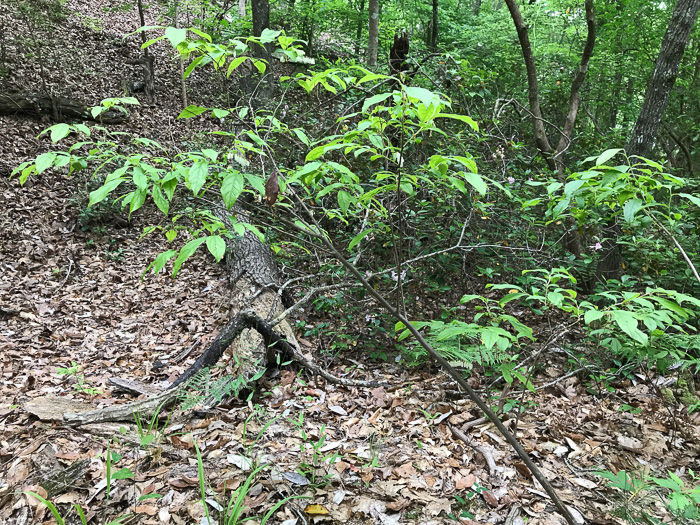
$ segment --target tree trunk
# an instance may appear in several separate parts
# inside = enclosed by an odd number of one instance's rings
[[[246,0],[239,0],[238,3],[238,11],[239,17],[244,18],[246,14]]]
[[[378,49],[379,21],[379,0],[369,0],[368,9],[369,13],[368,34],[368,40],[367,63],[368,67],[374,67],[377,65]]]
[[[122,123],[128,118],[128,114],[115,109],[111,109],[93,118],[87,106],[74,99],[52,96],[41,93],[16,93],[12,94],[0,94],[0,115],[15,115],[20,114],[40,118],[47,115],[55,121],[85,120],[85,119],[107,124],[113,124]]]
[[[432,0],[432,21],[431,44],[431,49],[433,53],[436,53],[438,48],[439,34],[439,14],[438,12],[439,8],[438,4],[440,0]]]
[[[551,170],[557,169],[552,158],[552,148],[549,142],[544,125],[542,113],[539,98],[539,89],[533,51],[529,40],[528,29],[521,15],[518,5],[515,0],[504,0],[509,10],[517,32],[525,64],[528,84],[528,99],[534,130],[535,143],[537,148],[544,157]]]
[[[646,92],[645,99],[631,136],[625,149],[629,156],[647,156],[653,145],[674,84],[678,74],[679,66],[689,39],[692,28],[700,7],[700,0],[678,0],[673,12],[657,58],[654,70]]]
[[[184,60],[181,54],[180,56],[179,63],[180,72],[181,90],[182,104],[184,108],[188,107],[187,93],[184,72],[185,71],[184,64]],[[178,28],[179,6],[179,0],[174,0],[174,8],[173,23],[173,27]]]
[[[572,81],[567,112],[556,150],[552,148],[547,135],[539,99],[539,90],[536,67],[532,49],[529,39],[528,30],[515,0],[505,0],[517,32],[526,68],[528,84],[528,98],[530,111],[534,129],[535,144],[547,163],[549,168],[557,172],[561,181],[565,180],[565,164],[563,155],[571,143],[573,132],[577,117],[580,104],[580,89],[585,79],[595,43],[595,19],[593,5],[593,0],[584,0],[587,25],[587,36],[577,74]],[[578,227],[574,220],[570,218],[566,222],[566,234],[564,238],[564,247],[577,258],[582,257],[583,247]]]
[[[149,103],[153,103],[155,99],[154,78],[154,58],[149,55],[148,48],[143,48],[143,59],[141,63],[145,67],[144,74],[145,89],[146,97]],[[137,2],[140,27],[145,27],[145,18],[142,0],[138,0]],[[146,40],[146,36],[145,31],[141,31],[141,36],[142,44],[145,44]]]
[[[359,52],[361,43],[363,23],[364,17],[365,4],[365,0],[360,0],[360,3],[358,16],[356,36],[356,41],[355,46],[354,55],[359,58]]]
[[[690,34],[700,6],[700,0],[678,0],[676,4],[667,28],[646,93],[644,102],[631,136],[625,149],[628,156],[647,156],[652,148],[668,102]],[[623,256],[617,241],[622,232],[620,226],[615,219],[611,219],[607,226],[602,255],[596,270],[596,275],[599,280],[621,277],[622,272]]]
[[[473,0],[472,6],[472,10],[475,17],[479,17],[482,1],[483,0]]]
[[[251,4],[253,27],[253,33],[255,37],[260,37],[263,31],[269,27],[269,19],[270,15],[269,0],[251,0]],[[254,51],[255,55],[259,58],[269,59],[269,49],[265,46],[255,46]]]

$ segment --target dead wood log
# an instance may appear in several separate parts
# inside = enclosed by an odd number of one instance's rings
[[[90,464],[90,459],[86,458],[74,462],[69,466],[51,475],[46,479],[38,484],[46,490],[48,498],[52,498],[65,492],[69,489],[75,486],[76,482],[84,479],[85,475]]]
[[[371,381],[359,381],[335,377],[303,356],[291,327],[284,317],[284,308],[280,296],[276,262],[269,248],[252,232],[246,229],[245,234],[231,241],[227,248],[226,259],[227,270],[235,289],[233,309],[238,312],[226,325],[194,364],[175,381],[169,389],[146,399],[94,411],[64,414],[64,421],[76,425],[133,419],[135,412],[142,418],[150,418],[159,411],[171,407],[186,390],[188,383],[197,373],[218,363],[226,350],[232,347],[232,354],[238,364],[238,376],[243,377],[246,383],[265,369],[267,365],[290,360],[294,361],[330,382],[353,386],[377,387],[382,383]],[[229,229],[233,230],[228,210],[222,205],[212,211]],[[234,212],[239,222],[249,222],[247,211],[237,207]],[[270,320],[275,319],[274,325]]]
[[[0,115],[14,115],[18,114],[27,115],[37,118],[47,116],[56,121],[75,120],[91,120],[106,124],[114,124],[123,123],[129,115],[121,111],[112,109],[101,113],[98,117],[93,118],[87,106],[74,99],[47,95],[42,93],[0,93]]]
[[[378,382],[350,380],[336,377],[305,358],[297,348],[274,330],[270,323],[262,319],[253,310],[245,310],[236,315],[221,331],[212,343],[194,364],[177,379],[169,389],[146,399],[93,411],[64,414],[64,420],[70,424],[79,425],[133,419],[136,413],[142,419],[151,417],[160,411],[171,407],[187,389],[187,382],[203,369],[214,366],[223,355],[226,349],[240,337],[246,329],[261,338],[265,349],[269,349],[274,356],[280,355],[287,359],[297,362],[312,372],[331,382],[352,386],[378,387],[382,384]],[[265,363],[256,362],[250,363],[245,361],[246,357],[239,353],[236,357],[240,362],[240,373],[246,376],[251,373],[256,373]],[[250,342],[255,338],[251,334],[245,341]]]

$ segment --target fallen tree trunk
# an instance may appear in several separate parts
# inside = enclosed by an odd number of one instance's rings
[[[93,118],[87,106],[74,99],[47,95],[40,93],[2,93],[0,97],[0,115],[27,115],[37,118],[47,116],[55,121],[74,120],[72,119],[91,120],[106,124],[117,124],[123,122],[128,118],[128,114],[121,111],[112,109],[104,112]]]
[[[269,365],[291,360],[300,364],[316,375],[320,376],[331,382],[349,385],[377,387],[379,382],[350,380],[335,377],[307,359],[302,354],[291,327],[284,317],[285,312],[279,291],[277,266],[271,251],[253,232],[246,230],[244,235],[233,240],[227,248],[226,263],[233,289],[233,296],[237,303],[234,307],[238,312],[226,325],[194,364],[175,381],[169,389],[146,399],[93,411],[63,414],[65,422],[76,425],[133,419],[135,413],[142,418],[149,418],[160,411],[172,406],[185,394],[189,382],[202,370],[216,365],[227,349],[232,348],[231,353],[238,366],[236,374],[246,384],[259,375]],[[228,212],[223,206],[213,210],[214,214],[232,230]],[[235,212],[239,221],[247,222],[247,213],[238,207]]]

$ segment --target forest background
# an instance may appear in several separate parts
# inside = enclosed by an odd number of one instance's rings
[[[308,482],[301,491],[247,493],[269,470],[234,463],[251,476],[230,497],[265,509],[295,517],[289,497],[306,496],[323,503],[325,512],[305,509],[306,515],[342,521],[359,512],[381,520],[489,519],[525,496],[506,491],[514,475],[548,494],[565,519],[692,520],[698,517],[697,454],[698,296],[700,121],[700,43],[696,21],[700,1],[439,1],[429,3],[288,1],[85,4],[35,0],[5,2],[0,43],[0,111],[6,138],[0,168],[8,174],[2,309],[10,402],[3,416],[9,435],[37,411],[25,403],[62,390],[22,372],[24,344],[32,347],[48,381],[74,380],[72,396],[111,406],[109,382],[90,359],[111,328],[57,328],[71,296],[89,302],[112,286],[102,282],[90,300],[84,291],[95,278],[88,268],[95,264],[121,283],[176,302],[196,295],[198,273],[209,276],[201,291],[217,285],[220,299],[192,298],[212,318],[186,328],[186,340],[165,352],[162,333],[127,340],[144,360],[119,374],[135,375],[159,387],[187,386],[184,407],[201,406],[212,391],[219,404],[228,393],[248,394],[265,369],[289,360],[306,366],[313,378],[284,378],[279,396],[368,396],[365,404],[401,414],[398,400],[421,405],[422,431],[393,471],[372,451],[366,464],[321,452],[326,440],[340,443],[338,404],[303,404],[324,415],[307,435],[302,410],[294,418],[304,461],[289,469]],[[535,425],[549,396],[594,406],[597,417],[561,421],[553,435],[569,447],[562,468],[576,474],[565,507],[528,453],[553,440],[523,435],[523,425]],[[496,473],[482,445],[467,442],[482,463],[487,491],[463,468],[447,478],[429,446],[460,439],[454,413],[465,431],[484,414],[505,438],[504,471]],[[16,495],[4,502],[7,516],[40,511],[52,495],[18,452],[8,445],[9,478],[39,495]],[[163,504],[169,517],[209,518],[204,470],[214,454],[168,432],[168,443],[197,454],[198,507]],[[112,457],[108,446],[98,453],[107,489],[103,515],[139,515],[144,491],[135,482],[110,501]],[[337,482],[337,462],[356,467],[352,505],[322,498],[323,491]],[[421,514],[421,500],[385,486],[421,474],[432,505]],[[211,343],[198,362],[173,360],[195,333]],[[356,438],[401,439],[367,414]],[[632,420],[631,436],[614,426],[592,431],[581,424],[611,417]],[[600,452],[609,438],[619,450],[645,457],[632,465]],[[243,338],[226,369],[212,369],[233,337]],[[601,502],[585,492],[607,483],[617,490],[614,501]],[[426,477],[442,479],[449,501],[436,497]],[[554,515],[527,500],[533,517],[544,522]],[[435,382],[439,369],[445,370],[462,388]],[[140,458],[135,452],[123,478],[135,479]],[[185,288],[164,291],[167,271]],[[137,296],[129,308],[149,311],[148,300]],[[58,352],[62,341],[80,340],[79,349]],[[580,454],[587,460],[582,471],[565,462]],[[271,418],[276,406],[251,400]],[[256,447],[270,427],[262,416]],[[38,211],[53,220],[24,223]],[[219,515],[235,524],[236,511],[228,508]],[[595,483],[582,477],[588,467],[596,467]],[[91,508],[80,492],[69,502]],[[109,356],[109,365],[124,366],[123,357]],[[272,341],[287,353],[267,352]],[[471,399],[456,406],[449,396]]]

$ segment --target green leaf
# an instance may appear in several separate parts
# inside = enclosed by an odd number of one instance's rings
[[[135,166],[133,172],[133,182],[138,188],[142,189],[146,189],[148,185],[148,180],[141,167],[139,166]]]
[[[123,178],[117,178],[105,183],[104,185],[90,193],[89,196],[89,201],[88,208],[100,202],[106,198],[108,194],[120,185],[120,184],[126,180]]]
[[[249,174],[244,175],[250,185],[261,195],[265,195],[265,181],[260,177],[255,175]]]
[[[185,244],[181,249],[177,258],[174,263],[172,274],[172,277],[175,278],[180,269],[182,265],[196,250],[200,245],[207,241],[207,237],[201,237],[192,240]]]
[[[678,195],[685,198],[689,200],[698,206],[700,206],[700,198],[696,196],[685,193],[679,193]]]
[[[224,202],[228,209],[232,207],[243,190],[244,186],[244,178],[242,174],[238,172],[232,172],[227,174],[222,183],[221,191]]]
[[[138,210],[144,204],[147,194],[145,189],[138,189],[133,192],[133,196],[129,202],[130,208],[130,214]]]
[[[440,105],[441,101],[439,96],[431,91],[427,89],[421,87],[413,86],[409,86],[404,88],[405,93],[410,97],[418,99],[425,107],[429,107],[432,105],[436,107]]]
[[[483,303],[484,299],[481,295],[473,294],[468,294],[463,296],[462,296],[459,302],[460,304],[464,304],[473,300],[480,299]]]
[[[453,159],[459,162],[463,165],[473,173],[477,173],[478,171],[477,164],[473,159],[462,156],[454,156]]]
[[[574,180],[567,183],[564,188],[564,195],[570,196],[584,185],[586,181],[578,179],[580,180]]]
[[[616,149],[610,149],[604,152],[598,157],[596,161],[596,165],[599,166],[603,165],[612,158],[620,152],[624,151],[621,147]]]
[[[606,314],[602,311],[591,309],[586,311],[584,315],[584,320],[587,325],[603,317]]]
[[[638,320],[633,313],[625,310],[612,310],[611,313],[612,317],[623,332],[625,332],[629,337],[643,345],[648,344],[648,336],[642,332],[637,328],[638,324]]]
[[[288,179],[287,183],[293,179],[296,179],[302,176],[315,171],[320,168],[323,163],[318,161],[314,162],[310,162],[309,164],[305,164],[304,167],[296,171],[293,176]]]
[[[51,134],[51,139],[53,143],[57,142],[68,135],[71,131],[71,127],[67,124],[61,123],[50,127],[49,130]]]
[[[212,111],[212,116],[216,118],[222,119],[229,115],[231,111],[219,108],[214,108]]]
[[[389,78],[388,76],[380,74],[374,73],[369,73],[366,75],[356,83],[359,85],[366,82],[374,80],[385,79]]]
[[[352,250],[358,243],[368,235],[374,231],[373,229],[368,229],[361,232],[353,238],[348,247],[348,250]]]
[[[214,236],[210,236],[206,238],[207,247],[218,263],[221,260],[225,253],[226,249],[226,245],[224,239],[221,238],[221,236],[216,235]]]
[[[169,210],[169,202],[164,196],[159,186],[154,184],[152,188],[152,197],[155,203],[158,208],[163,214],[167,215]]]
[[[231,61],[227,72],[227,76],[230,76],[235,69],[240,66],[243,62],[249,58],[250,57],[244,56],[240,56]]]
[[[25,491],[25,493],[30,495],[45,505],[50,510],[54,517],[54,518],[59,525],[65,525],[65,521],[60,514],[60,513],[55,505],[41,496],[31,491]]]
[[[391,93],[382,93],[373,96],[365,100],[362,109],[362,113],[366,112],[372,105],[376,104],[385,100],[393,94]]]
[[[437,118],[448,118],[458,120],[463,122],[469,125],[474,131],[478,131],[479,129],[477,122],[470,117],[465,115],[453,114],[446,114],[440,113],[434,116]]]
[[[306,157],[305,162],[313,161],[319,158],[323,155],[326,146],[324,144],[313,149],[308,153]]]
[[[206,108],[194,105],[189,105],[188,107],[184,108],[178,116],[177,119],[184,118],[188,118],[192,117],[197,116],[207,111],[210,108]]]
[[[243,223],[244,227],[254,233],[259,239],[262,243],[265,243],[265,238],[262,232],[254,225],[247,223]]]
[[[642,201],[639,199],[629,199],[625,204],[623,208],[623,213],[625,221],[629,223],[633,222],[635,215],[638,211],[642,209],[643,205]]]
[[[347,214],[348,209],[353,200],[349,193],[343,190],[338,192],[337,197],[340,208],[343,214]]]
[[[189,64],[184,73],[184,77],[185,79],[189,77],[193,70],[202,62],[204,57],[203,56],[199,56],[196,58]]]
[[[144,275],[151,268],[153,268],[153,273],[158,274],[163,268],[168,260],[177,255],[177,251],[173,250],[169,250],[158,255],[154,261],[148,266],[144,272]]]
[[[177,48],[177,47],[181,42],[185,41],[186,37],[187,30],[183,28],[167,27],[165,31],[165,37],[170,41],[173,48]]]
[[[464,172],[463,175],[469,184],[473,186],[476,191],[483,196],[487,191],[487,186],[482,177],[475,173],[470,173]]]
[[[191,190],[195,196],[197,195],[206,181],[206,179],[208,172],[208,163],[201,161],[196,161],[192,166],[189,171],[189,178],[188,178]]]
[[[116,472],[112,473],[111,479],[114,480],[127,479],[133,477],[133,474],[131,470],[125,467]]]
[[[41,173],[53,165],[53,163],[57,156],[57,153],[52,152],[48,152],[42,154],[38,156],[35,163],[36,169],[37,174]]]
[[[169,243],[170,242],[171,242],[175,239],[177,235],[177,231],[173,229],[171,229],[165,233],[165,236]]]
[[[299,128],[295,128],[291,130],[297,137],[300,140],[307,146],[310,146],[310,141],[308,137],[304,131]]]
[[[278,30],[272,30],[266,27],[262,32],[260,36],[260,41],[263,43],[269,43],[274,41],[282,32]]]

